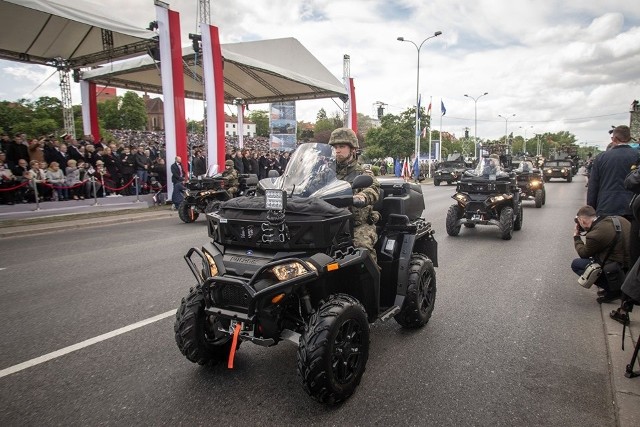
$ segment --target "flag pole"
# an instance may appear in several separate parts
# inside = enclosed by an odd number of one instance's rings
[[[442,159],[441,157],[442,155],[442,147],[443,143],[442,128],[442,118],[444,114],[442,110],[443,102],[441,97],[441,108],[440,127],[440,138],[439,136],[440,141],[439,148],[438,159],[441,163]]]
[[[428,114],[428,130],[429,152],[429,160],[428,171],[428,175],[431,179],[431,172],[433,160],[432,155],[432,145],[431,124],[431,112],[429,109]],[[432,95],[430,98],[430,102],[429,106],[433,105],[432,104]]]

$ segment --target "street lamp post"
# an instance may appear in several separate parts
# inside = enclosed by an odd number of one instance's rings
[[[474,102],[474,148],[476,160],[479,156],[478,149],[477,150],[478,145],[477,138],[477,101],[483,96],[488,95],[488,92],[483,93],[483,94],[476,97],[475,98],[466,94],[464,96],[469,98],[473,100]]]
[[[518,128],[523,129],[524,129],[524,135],[523,150],[523,154],[526,154],[527,152],[527,131],[529,128],[533,129],[533,126],[525,127],[521,126]]]
[[[508,144],[508,120],[511,118],[516,116],[516,114],[514,114],[510,115],[502,116],[504,115],[498,115],[498,117],[505,119],[505,144]]]
[[[419,82],[420,60],[420,52],[421,48],[426,41],[430,39],[438,36],[442,34],[442,31],[437,31],[431,36],[426,38],[418,45],[414,42],[403,37],[397,37],[397,40],[403,42],[408,42],[412,44],[416,47],[417,51],[417,67],[416,90],[416,104],[415,127],[415,140],[414,147],[415,159],[419,159],[420,141],[420,136],[419,105]]]

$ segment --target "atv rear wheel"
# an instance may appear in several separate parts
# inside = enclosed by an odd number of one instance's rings
[[[193,207],[184,201],[178,206],[178,213],[179,217],[183,222],[188,223],[192,223],[198,218],[199,214],[196,210],[192,208]]]
[[[451,205],[448,210],[446,220],[446,230],[448,235],[453,236],[457,236],[460,232],[461,226],[457,222],[460,217],[460,209],[458,205]]]
[[[434,186],[438,186],[440,185],[440,181],[436,179],[434,179]]]
[[[180,306],[177,311],[174,326],[175,338],[178,348],[185,357],[192,362],[202,365],[211,362],[227,361],[232,344],[232,336],[219,331],[218,328],[228,328],[229,322],[222,324],[216,316],[206,316],[204,297],[200,285],[191,288],[188,296],[182,299]],[[239,340],[236,349],[240,346]]]
[[[433,312],[436,295],[436,279],[435,272],[432,261],[428,257],[418,254],[412,254],[410,262],[407,293],[400,313],[393,318],[404,328],[418,328],[424,326],[429,320]]]
[[[305,391],[319,402],[330,405],[338,404],[351,396],[360,382],[366,367],[369,349],[369,326],[366,313],[362,305],[354,298],[345,294],[337,294],[329,297],[311,317],[300,339],[297,355],[297,370],[302,380]]]
[[[523,218],[523,210],[522,203],[520,203],[517,210],[517,216],[514,221],[514,225],[513,227],[514,231],[518,231],[522,228]]]
[[[535,191],[535,207],[537,208],[541,208],[543,204],[543,191],[540,189],[539,189]]]
[[[514,215],[512,207],[504,207],[500,213],[499,226],[501,233],[501,238],[504,240],[511,240],[514,228]]]

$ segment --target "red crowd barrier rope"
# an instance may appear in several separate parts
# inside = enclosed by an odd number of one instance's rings
[[[118,188],[114,188],[110,187],[105,184],[104,183],[104,187],[108,190],[113,191],[120,191],[130,186],[133,182],[135,178],[132,178],[129,182]]]
[[[4,192],[13,191],[17,189],[21,188],[29,184],[29,181],[26,181],[16,186],[7,188],[0,188],[0,192]]]

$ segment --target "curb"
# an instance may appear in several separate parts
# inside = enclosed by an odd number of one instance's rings
[[[98,227],[126,222],[134,222],[168,218],[178,216],[174,211],[163,211],[161,212],[149,212],[131,213],[102,217],[79,219],[71,219],[53,223],[49,223],[21,225],[0,229],[0,238],[7,238],[32,235],[63,231],[73,228],[85,228]]]

